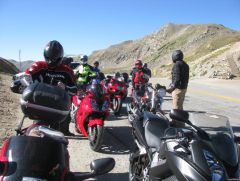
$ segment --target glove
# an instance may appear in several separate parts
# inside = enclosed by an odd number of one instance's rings
[[[166,89],[166,92],[171,93],[173,92],[175,88],[173,87],[169,87],[170,88]]]

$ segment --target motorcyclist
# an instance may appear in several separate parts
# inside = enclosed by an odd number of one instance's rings
[[[26,78],[25,83],[28,82],[28,85],[29,84],[36,81],[54,85],[58,86],[66,90],[71,94],[75,94],[76,90],[75,79],[73,72],[68,66],[62,64],[62,62],[64,51],[62,46],[58,41],[54,40],[48,43],[44,49],[44,57],[45,61],[38,61],[33,64],[30,68],[25,71],[26,75],[28,75]],[[74,135],[69,130],[70,119],[70,115],[69,115],[66,120],[65,120],[59,125],[50,125],[53,129],[58,129],[66,135],[70,136]]]
[[[143,67],[142,61],[139,59],[138,58],[135,62],[135,66],[132,70],[130,74],[132,75],[132,80],[133,94],[133,98],[137,98],[143,96],[145,92],[146,86],[146,85],[148,82],[150,77],[149,76],[147,71]]]
[[[93,71],[97,72],[97,73],[101,72],[99,68],[99,62],[98,61],[94,61],[93,66]]]
[[[91,66],[87,63],[88,61],[88,56],[86,55],[82,55],[80,58],[80,66],[78,66],[76,71],[77,81],[77,85],[84,89],[85,89],[88,84],[90,83],[91,79],[95,78],[97,77],[97,73],[94,71],[92,66]]]

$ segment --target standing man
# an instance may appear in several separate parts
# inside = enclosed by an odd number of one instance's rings
[[[172,54],[172,60],[174,64],[173,68],[172,69],[172,82],[167,90],[167,92],[172,94],[173,102],[173,109],[179,109],[183,110],[183,104],[184,100],[188,85],[189,77],[189,68],[188,64],[184,61],[183,60],[183,54],[181,50],[174,50]],[[185,125],[184,123],[178,122],[175,120],[173,120],[173,125],[177,127],[181,127]]]

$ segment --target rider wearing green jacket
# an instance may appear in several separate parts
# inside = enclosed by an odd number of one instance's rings
[[[93,67],[88,64],[87,65],[88,60],[88,56],[87,55],[83,55],[82,57],[81,55],[80,61],[81,65],[79,66],[78,67],[76,72],[77,80],[77,85],[85,85],[89,84],[89,83],[92,78],[96,78],[97,77],[97,73],[93,70]]]

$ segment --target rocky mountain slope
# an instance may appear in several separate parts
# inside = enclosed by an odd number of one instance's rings
[[[5,59],[0,57],[0,72],[11,74],[15,74],[19,72],[19,68],[18,70],[17,67],[12,63]]]
[[[20,62],[13,60],[7,60],[10,62],[14,64],[20,71],[24,71],[31,66],[31,65],[35,62],[31,60],[23,61],[21,62],[21,66],[20,63]]]
[[[186,60],[190,66],[190,73],[192,77],[204,76],[205,77],[212,77],[227,78],[236,76],[240,76],[239,72],[240,68],[240,31],[232,30],[221,25],[213,24],[175,24],[169,23],[156,32],[154,32],[140,39],[126,41],[116,45],[113,45],[106,49],[93,52],[90,56],[90,61],[97,60],[100,62],[103,69],[106,72],[116,71],[120,69],[123,71],[129,71],[134,64],[135,59],[139,58],[146,62],[153,72],[154,76],[163,76],[165,77],[170,75],[171,67],[171,54],[173,50],[180,49],[184,52]]]

